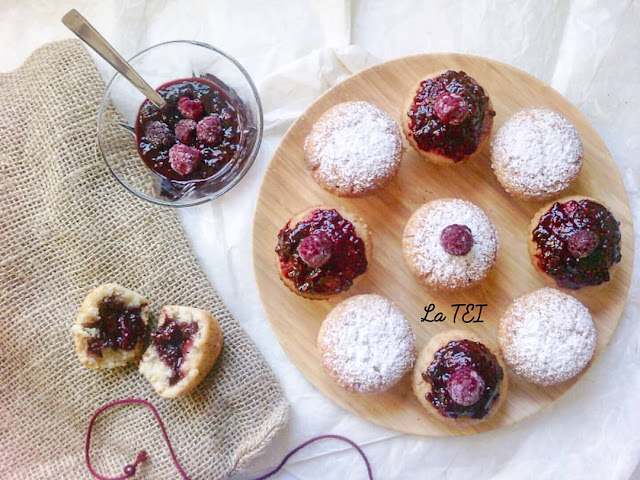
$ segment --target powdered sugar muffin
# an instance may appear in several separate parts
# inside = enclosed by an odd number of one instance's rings
[[[461,71],[457,72],[449,70],[430,75],[420,81],[407,95],[402,113],[401,125],[407,139],[420,155],[432,163],[443,165],[463,164],[480,153],[488,141],[495,114],[491,100],[475,79]]]
[[[390,388],[413,367],[416,355],[416,343],[415,336],[407,320],[393,303],[381,295],[368,294],[350,297],[333,308],[322,323],[318,336],[317,343],[323,366],[332,378],[342,387],[354,393],[378,393]]]
[[[499,410],[507,396],[509,381],[504,363],[498,352],[488,344],[472,333],[460,330],[449,330],[433,336],[419,354],[413,371],[412,382],[413,391],[420,403],[433,417],[451,424],[461,425],[480,422],[489,418]]]
[[[596,331],[589,310],[575,298],[558,290],[550,288],[543,288],[523,295],[515,299],[502,316],[499,327],[498,339],[504,359],[515,374],[530,382],[544,386],[556,384],[566,381],[578,374],[586,367],[594,354],[596,343]]]
[[[100,285],[89,293],[84,300],[77,314],[76,322],[71,329],[74,336],[74,343],[80,362],[87,367],[95,369],[102,369],[123,366],[129,363],[136,363],[140,359],[149,319],[149,304],[147,300],[137,293],[114,283]]]
[[[562,115],[553,111],[541,108],[529,108],[518,112],[501,126],[491,144],[492,148],[491,162],[496,177],[506,191],[515,196],[525,199],[541,200],[549,198],[565,190],[581,171],[583,151],[580,137],[574,126]]]
[[[306,164],[316,182],[327,191],[343,197],[358,197],[371,194],[385,187],[398,171],[402,156],[402,140],[399,128],[388,114],[373,104],[363,101],[339,103],[327,111],[316,121],[306,139],[304,148]]]
[[[468,287],[480,281],[485,277],[497,258],[498,246],[498,237],[495,228],[486,214],[473,203],[458,199],[439,199],[427,203],[414,212],[406,225],[403,236],[403,252],[407,264],[415,276],[426,286],[437,289],[450,290]]]
[[[371,257],[372,241],[368,226],[360,217],[343,208],[339,209],[321,205],[308,208],[294,215],[279,233],[275,254],[276,265],[282,282],[293,292],[305,298],[318,300],[330,298],[346,291],[366,272]]]
[[[195,388],[205,377],[215,363],[221,351],[223,343],[222,332],[217,320],[207,311],[195,308],[182,306],[163,306],[158,321],[159,328],[151,335],[152,340],[144,354],[138,369],[149,381],[159,395],[165,398],[173,398],[186,394]]]

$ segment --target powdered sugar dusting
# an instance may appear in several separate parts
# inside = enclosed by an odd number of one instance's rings
[[[385,112],[366,101],[340,103],[326,112],[316,123],[305,142],[307,165],[319,183],[354,194],[365,194],[385,185],[397,172],[401,160],[402,142],[400,131],[394,120]]]
[[[566,189],[581,169],[583,152],[581,140],[575,127],[563,116],[550,110],[539,108],[530,108],[518,112],[501,126],[492,142],[492,167],[504,188],[509,192],[525,198],[548,198]]]
[[[372,294],[351,297],[341,303],[332,310],[323,322],[318,338],[318,346],[322,356],[323,365],[340,385],[358,393],[374,393],[388,389],[413,367],[416,355],[416,343],[415,336],[407,320],[393,303],[384,297]]]
[[[551,288],[543,288],[518,297],[512,304],[501,321],[499,338],[502,352],[506,361],[515,373],[536,384],[545,385],[557,384],[570,379],[584,369],[594,354],[596,342],[596,331],[589,310],[580,302],[572,296]]]
[[[435,287],[449,289],[466,287],[484,278],[496,259],[498,247],[498,239],[496,230],[487,215],[473,203],[458,199],[444,199],[432,201],[424,205],[414,214],[405,231],[404,238],[405,257],[411,262],[417,274],[428,284]],[[468,226],[471,231],[474,243],[470,251],[465,256],[450,255],[444,249],[440,241],[441,233],[446,227],[453,224]]]

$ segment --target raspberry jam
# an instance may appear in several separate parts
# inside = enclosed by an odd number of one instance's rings
[[[537,246],[536,258],[541,269],[556,280],[559,288],[578,289],[582,287],[602,284],[610,279],[609,268],[621,260],[620,245],[621,235],[618,222],[607,208],[596,202],[586,199],[578,201],[572,200],[565,203],[556,202],[549,211],[542,215],[538,225],[533,231],[533,240]]]
[[[159,356],[172,370],[172,374],[169,380],[169,385],[172,386],[182,379],[184,374],[181,370],[181,366],[184,360],[198,330],[198,324],[195,322],[179,322],[170,317],[166,317],[162,325],[152,336],[153,345],[158,352]]]
[[[366,271],[367,265],[364,242],[356,234],[354,226],[335,210],[318,210],[314,211],[298,224],[292,227],[289,222],[279,233],[276,249],[284,276],[292,281],[298,291],[322,295],[334,295],[349,289],[355,278]],[[323,243],[316,240],[320,238],[328,238],[331,242],[331,248],[323,247],[321,255],[331,252],[329,258],[315,263],[316,267],[311,266],[301,258],[298,246],[304,241],[303,247],[307,243]],[[313,242],[304,239],[312,237]],[[307,253],[305,248],[303,254]],[[315,254],[314,259],[319,255]]]
[[[102,350],[108,348],[132,351],[138,344],[144,340],[146,326],[141,317],[141,311],[145,304],[134,308],[126,306],[118,297],[112,296],[102,300],[98,308],[98,318],[90,323],[84,324],[84,328],[95,328],[99,330],[98,337],[88,338],[88,351],[97,357],[102,357]]]
[[[485,115],[495,116],[495,112],[489,106],[489,98],[485,94],[483,88],[477,84],[475,80],[461,71],[457,72],[450,70],[435,78],[425,80],[421,83],[408,112],[409,120],[409,129],[419,148],[424,151],[437,153],[452,159],[456,162],[473,153],[477,148],[485,128]]]
[[[433,361],[427,370],[422,373],[422,378],[432,385],[432,391],[426,394],[426,398],[443,416],[454,418],[465,416],[475,419],[484,418],[488,413],[492,405],[499,396],[499,389],[503,376],[503,371],[494,355],[482,343],[466,340],[452,341],[437,351]],[[472,403],[462,400],[462,404],[454,402],[450,394],[450,390],[455,391],[454,396],[467,400],[471,398],[477,401]],[[470,391],[460,392],[461,387],[464,387]]]
[[[156,90],[167,102],[163,109],[159,109],[148,100],[143,103],[139,110],[135,128],[139,154],[149,168],[167,180],[185,182],[196,182],[210,178],[231,162],[237,152],[243,148],[242,123],[239,116],[243,107],[240,100],[222,82],[199,78],[178,79],[163,85]],[[192,162],[193,155],[183,158],[176,152],[170,159],[170,151],[174,145],[186,145],[199,152],[198,161]],[[194,163],[185,169],[185,163]]]

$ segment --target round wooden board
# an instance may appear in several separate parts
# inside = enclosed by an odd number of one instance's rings
[[[293,124],[281,142],[266,172],[256,205],[253,235],[253,259],[258,286],[267,316],[283,348],[309,381],[338,404],[364,418],[388,428],[413,434],[437,436],[473,434],[512,424],[538,411],[564,394],[579,378],[554,387],[542,388],[527,383],[510,374],[511,388],[505,404],[499,413],[485,422],[467,427],[451,426],[429,416],[413,396],[409,374],[388,392],[374,395],[350,394],[334,383],[322,368],[316,348],[316,336],[322,321],[331,308],[349,295],[377,293],[393,299],[412,324],[420,348],[436,333],[453,328],[468,329],[495,345],[497,325],[501,314],[515,296],[546,285],[530,263],[527,251],[528,224],[543,202],[528,202],[513,199],[501,188],[491,170],[488,146],[479,159],[458,167],[439,167],[427,163],[405,142],[406,150],[399,174],[384,190],[375,195],[359,199],[344,199],[331,195],[316,184],[305,167],[303,148],[305,138],[314,122],[328,108],[343,101],[364,100],[378,105],[399,122],[404,98],[422,76],[445,69],[463,70],[475,78],[487,91],[497,112],[492,135],[506,119],[523,107],[534,106],[546,107],[564,114],[578,129],[584,146],[584,168],[567,193],[591,196],[604,202],[622,224],[622,262],[614,269],[611,281],[604,285],[571,293],[588,306],[593,316],[598,335],[596,354],[600,353],[609,342],[621,316],[629,289],[633,258],[632,222],[628,200],[618,169],[600,137],[584,116],[565,98],[539,80],[513,67],[484,58],[457,54],[425,54],[389,61],[354,75],[325,93]],[[282,283],[276,270],[274,252],[279,231],[294,213],[314,204],[344,206],[363,217],[373,232],[373,259],[363,279],[350,291],[329,301],[310,301],[293,294]],[[427,201],[442,197],[456,197],[469,200],[480,206],[497,226],[500,242],[499,258],[488,277],[476,287],[456,293],[439,293],[427,290],[414,279],[403,259],[401,241],[403,229],[412,212]],[[485,304],[480,323],[452,323],[454,309],[451,304]],[[425,306],[432,304],[448,318],[442,323],[421,322]]]

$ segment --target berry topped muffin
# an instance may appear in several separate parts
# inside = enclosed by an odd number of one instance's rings
[[[482,150],[489,137],[495,114],[490,99],[476,80],[462,71],[458,72],[449,70],[443,73],[432,75],[424,79],[412,90],[407,98],[403,112],[402,126],[408,141],[424,157],[435,164],[450,165],[464,163]]]
[[[595,286],[610,281],[610,268],[621,261],[620,245],[621,237],[620,224],[606,207],[594,200],[586,197],[575,196],[564,198],[546,205],[537,212],[531,222],[530,228],[529,251],[532,263],[551,286],[574,290],[587,286]]]
[[[277,265],[281,279],[290,290],[303,297],[311,299],[326,299],[348,290],[361,275],[365,273],[371,255],[372,241],[368,226],[357,216],[345,210],[322,206],[316,206],[307,209],[293,216],[284,228],[279,232],[277,245],[275,251]]]

